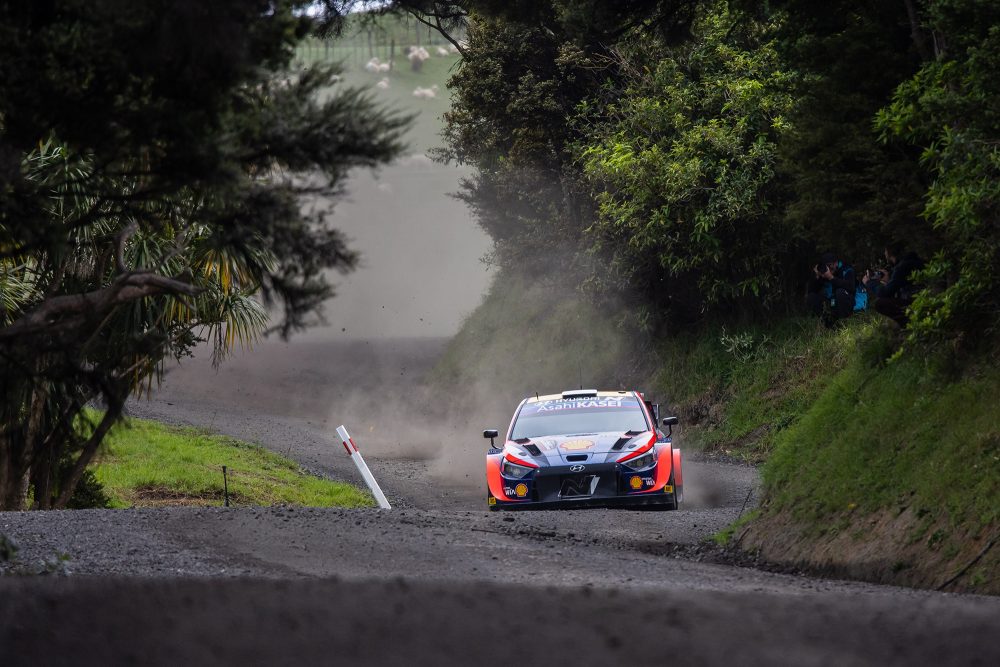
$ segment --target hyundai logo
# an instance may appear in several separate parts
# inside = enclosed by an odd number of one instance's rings
[[[581,472],[585,470],[585,466],[577,464],[570,467],[570,471],[576,473]]]

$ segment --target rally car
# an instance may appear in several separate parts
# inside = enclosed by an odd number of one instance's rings
[[[661,422],[669,431],[665,434],[657,428],[658,406],[647,401],[636,391],[574,390],[552,395],[534,396],[524,399],[516,409],[502,445],[497,444],[498,430],[489,428],[482,434],[491,441],[486,458],[487,500],[490,510],[595,506],[646,506],[662,509],[677,509],[684,498],[680,451],[671,442],[672,426],[678,423],[677,417],[666,417]]]

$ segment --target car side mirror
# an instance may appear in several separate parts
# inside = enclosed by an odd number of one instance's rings
[[[662,424],[668,428],[668,437],[672,436],[672,427],[680,422],[677,416],[670,416],[662,418]]]
[[[491,443],[491,447],[495,447],[494,443],[494,439],[498,437],[498,429],[488,429],[483,431],[483,437],[490,439]]]

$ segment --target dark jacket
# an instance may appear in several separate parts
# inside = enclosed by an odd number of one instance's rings
[[[808,292],[814,292],[825,293],[826,298],[832,298],[834,294],[837,290],[844,290],[850,295],[854,294],[856,290],[856,276],[854,268],[850,265],[840,261],[833,273],[833,279],[829,281],[822,278],[815,278],[810,281],[808,288]]]
[[[878,291],[878,296],[899,299],[911,299],[919,288],[914,285],[910,278],[912,273],[923,268],[925,264],[915,252],[909,252],[894,266],[889,280],[887,284],[881,286]]]
[[[834,291],[843,290],[850,294],[854,294],[857,288],[855,271],[852,266],[843,262],[838,262],[837,270],[833,272],[833,279],[831,283]]]

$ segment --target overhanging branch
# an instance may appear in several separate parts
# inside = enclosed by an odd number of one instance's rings
[[[448,18],[453,20],[459,18],[464,18],[465,14],[456,12],[449,14],[443,14],[437,11],[431,12],[427,12],[414,8],[406,8],[406,12],[412,16],[419,22],[435,30],[454,46],[459,53],[463,58],[467,55],[466,51],[456,39],[451,36],[441,23],[441,18]],[[437,3],[434,4],[436,9]],[[433,19],[432,23],[429,19]]]
[[[203,290],[187,282],[147,271],[133,271],[119,276],[110,286],[85,293],[52,297],[43,301],[34,309],[0,331],[0,341],[33,335],[55,333],[78,327],[86,321],[101,316],[117,306],[139,299],[160,294],[182,294],[192,296],[199,294]]]

